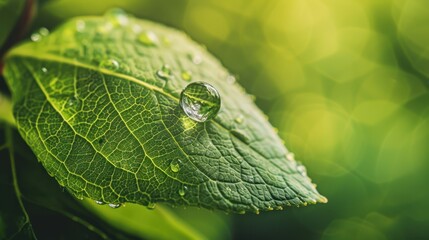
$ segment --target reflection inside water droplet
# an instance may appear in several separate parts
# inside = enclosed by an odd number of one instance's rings
[[[98,200],[96,200],[95,203],[99,205],[105,205],[106,203],[102,201]]]
[[[190,118],[195,121],[204,122],[211,119],[216,116],[219,110],[221,105],[221,101],[220,96],[217,90],[211,85],[207,83],[201,82],[196,82],[188,85],[182,92],[180,98],[180,105],[185,114]]]

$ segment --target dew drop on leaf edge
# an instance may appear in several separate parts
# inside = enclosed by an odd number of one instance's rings
[[[120,207],[123,205],[120,203],[110,203],[107,205],[111,208],[115,209]]]
[[[180,105],[184,113],[191,119],[198,122],[204,122],[211,119],[215,117],[220,109],[221,105],[221,99],[219,94],[217,90],[211,85],[207,83],[203,82],[195,82],[187,85],[180,95]]]
[[[105,17],[115,26],[124,26],[128,24],[129,20],[129,18],[126,12],[123,10],[119,8],[114,8],[107,11],[106,10]]]
[[[102,201],[98,200],[96,200],[95,203],[99,205],[105,205],[106,203]]]
[[[147,209],[148,209],[152,210],[156,208],[156,203],[152,202],[150,202],[149,204],[148,202]]]

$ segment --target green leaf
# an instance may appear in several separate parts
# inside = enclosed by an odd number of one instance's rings
[[[10,128],[4,128],[0,125],[0,135],[4,142],[1,146],[0,157],[0,190],[2,193],[0,200],[0,239],[35,239],[39,238],[44,239],[50,238],[59,239],[76,239],[84,236],[90,239],[109,239],[108,234],[114,236],[109,227],[104,227],[109,231],[105,232],[100,229],[100,220],[96,221],[96,218],[85,212],[76,199],[60,188],[43,170],[34,157],[29,149],[25,148],[25,144],[14,139],[19,136],[14,134]],[[21,155],[17,154],[15,148],[19,148]]]
[[[0,190],[2,194],[0,201],[0,239],[67,239],[134,239],[134,237],[152,239],[177,239],[228,239],[228,226],[226,226],[226,218],[211,212],[202,212],[197,209],[190,209],[186,211],[187,215],[194,214],[193,218],[201,222],[210,223],[210,227],[215,233],[195,227],[193,222],[181,213],[179,209],[170,210],[163,206],[158,206],[153,210],[149,210],[142,206],[136,205],[128,205],[120,209],[113,210],[106,206],[101,206],[87,200],[81,201],[73,197],[56,183],[54,179],[49,177],[17,134],[13,134],[10,128],[5,133],[4,128],[0,124],[0,138],[8,141],[0,141]]]
[[[317,191],[305,173],[305,168],[295,161],[263,114],[248,96],[214,57],[179,31],[154,23],[129,17],[118,11],[114,11],[103,17],[86,17],[70,20],[39,42],[25,44],[12,50],[6,58],[5,75],[13,95],[14,109],[18,130],[50,174],[79,198],[87,197],[108,203],[120,203],[127,202],[149,205],[159,201],[177,205],[187,205],[243,213],[247,211],[256,212],[327,201]],[[222,105],[218,114],[213,120],[202,123],[194,122],[184,114],[179,105],[180,92],[192,81],[204,81],[214,86],[220,93]],[[159,69],[168,73],[160,76]]]
[[[222,216],[218,213],[210,212],[207,210],[194,208],[186,209],[186,214],[179,215],[175,213],[180,209],[169,209],[165,206],[158,206],[154,209],[147,209],[139,205],[133,204],[126,204],[126,206],[113,210],[106,206],[102,206],[98,205],[92,201],[87,200],[83,202],[92,212],[112,225],[122,230],[137,236],[147,239],[231,239],[228,235],[229,229],[225,222],[225,216]],[[187,218],[188,215],[192,215],[194,220],[198,221],[210,227],[208,229],[197,228],[198,224]]]
[[[0,21],[1,25],[0,30],[0,49],[1,49],[3,45],[8,38],[11,32],[14,28],[19,20],[25,5],[26,1],[24,0],[0,0]]]

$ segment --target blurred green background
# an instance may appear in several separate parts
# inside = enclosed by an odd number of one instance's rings
[[[428,175],[429,155],[429,104],[428,84],[429,76],[429,0],[292,0],[187,0],[126,0],[120,1],[56,0],[43,5],[36,18],[32,28],[45,26],[51,29],[69,17],[80,15],[97,15],[112,7],[120,7],[137,17],[149,19],[183,30],[217,56],[232,73],[237,74],[239,83],[256,98],[256,103],[269,117],[270,122],[277,128],[287,147],[307,166],[309,174],[318,185],[319,191],[330,199],[328,204],[253,215],[231,216],[233,226],[230,234],[233,238],[260,239],[429,239]]]

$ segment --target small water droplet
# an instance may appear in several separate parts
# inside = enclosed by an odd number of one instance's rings
[[[100,67],[103,67],[109,69],[115,70],[119,68],[119,64],[118,61],[117,61],[113,59],[107,59],[100,62]]]
[[[72,97],[67,101],[67,105],[68,107],[72,107],[76,108],[80,105],[80,101],[77,95],[76,95]]]
[[[267,210],[270,211],[274,210],[270,205],[269,207],[268,205]]]
[[[181,161],[179,160],[174,160],[170,163],[170,167],[171,171],[176,173],[180,171],[180,165]]]
[[[96,200],[95,203],[99,205],[105,205],[106,203],[102,201],[98,200]]]
[[[316,204],[317,202],[317,200],[315,199],[310,199],[307,201],[311,204]]]
[[[277,205],[276,210],[283,210],[283,207],[282,206],[278,206]]]
[[[234,119],[235,122],[239,124],[241,124],[243,121],[243,117],[244,116],[240,115]]]
[[[193,63],[196,65],[201,64],[203,61],[203,57],[202,59],[201,55],[197,54],[189,54],[188,56],[189,58],[192,62]]]
[[[182,79],[186,81],[190,81],[192,78],[192,73],[190,71],[186,70],[182,71],[181,75]]]
[[[120,203],[109,203],[108,206],[114,209],[121,207],[123,205]]]
[[[50,32],[49,31],[47,28],[43,27],[38,30],[38,31],[41,36],[44,37],[48,36]]]
[[[81,20],[77,20],[79,21],[76,21],[76,31],[79,32],[83,32],[86,26],[85,22]]]
[[[140,33],[142,31],[142,27],[138,24],[133,24],[131,28],[131,30],[135,33]]]
[[[290,161],[295,161],[295,158],[294,153],[290,152],[289,152],[286,154],[286,158]]]
[[[118,8],[114,8],[109,10],[105,13],[105,17],[115,26],[124,26],[128,24],[129,20],[128,14],[123,10]]]
[[[300,163],[297,163],[297,167],[296,167],[298,172],[303,176],[307,176],[307,172],[305,166]]]
[[[152,202],[150,202],[149,204],[148,202],[147,208],[151,210],[155,209],[156,207],[156,203]]]
[[[143,44],[147,46],[154,46],[158,45],[159,40],[157,35],[153,32],[151,31],[146,31],[142,33],[138,36],[138,41]]]
[[[236,82],[236,78],[232,75],[230,75],[226,78],[226,82],[229,84],[234,84]]]
[[[156,72],[156,75],[160,78],[164,80],[166,80],[171,77],[171,70],[169,66],[170,65],[164,64],[166,65],[163,65],[161,69]]]
[[[233,129],[232,131],[231,129],[231,134],[240,140],[245,143],[248,143],[249,141],[249,139],[247,135],[243,132],[239,130]]]
[[[187,188],[186,186],[182,186],[184,187],[180,188],[178,192],[181,197],[182,195],[182,197],[186,194]]]
[[[39,42],[40,41],[45,37],[49,35],[49,30],[46,28],[43,27],[41,28],[37,31],[33,33],[30,37],[31,41],[35,42]]]
[[[47,73],[48,71],[46,67],[42,67],[41,71],[44,73]]]
[[[190,118],[195,121],[200,122],[204,122],[211,119],[216,116],[221,106],[221,101],[220,96],[217,90],[211,85],[207,83],[203,82],[195,82],[189,84],[182,92],[180,98],[180,105],[185,114]]]
[[[260,210],[256,208],[254,209],[255,213],[256,214],[258,214],[256,215],[260,214]]]
[[[162,43],[166,46],[171,46],[171,41],[168,37],[164,36],[160,39],[162,39]]]
[[[38,33],[33,33],[30,38],[31,38],[31,41],[36,42],[40,41],[42,38],[42,36]]]

